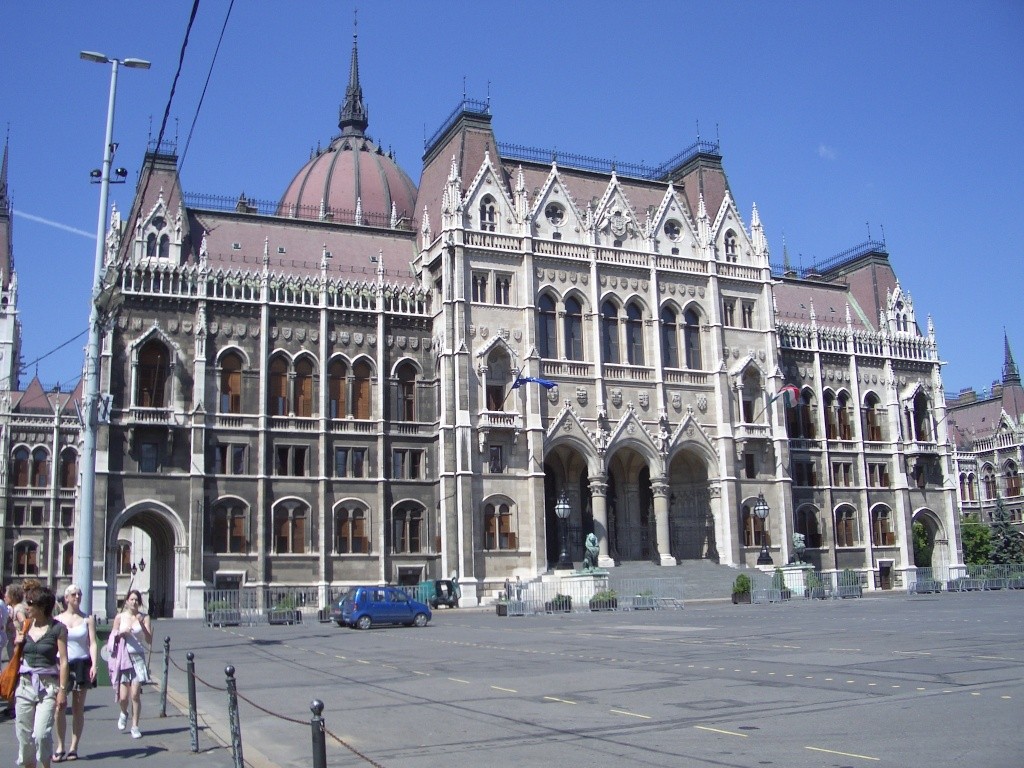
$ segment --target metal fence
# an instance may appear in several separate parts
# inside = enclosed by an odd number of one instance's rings
[[[507,605],[507,615],[514,616],[539,614],[572,613],[625,610],[650,610],[683,607],[684,589],[683,580],[678,578],[632,579],[618,580],[613,590],[606,576],[592,580],[518,583],[511,585],[508,596],[503,591],[501,603]]]
[[[907,590],[909,594],[923,594],[944,592],[963,592],[1008,589],[1024,589],[1024,565],[967,565],[938,568],[918,568],[908,572],[907,579]]]
[[[320,590],[315,587],[244,587],[240,589],[203,589],[204,618],[207,624],[215,626],[234,625],[250,626],[268,623],[294,624],[302,622],[304,616],[320,613]]]

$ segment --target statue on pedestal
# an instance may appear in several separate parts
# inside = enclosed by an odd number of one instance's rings
[[[584,572],[590,572],[598,569],[599,543],[595,534],[592,531],[587,537],[585,543],[585,553],[582,570]]]
[[[806,548],[805,537],[803,533],[795,532],[792,537],[793,548],[795,553],[794,564],[802,564],[802,558]]]

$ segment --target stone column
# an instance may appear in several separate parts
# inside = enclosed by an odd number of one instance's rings
[[[614,560],[610,557],[608,548],[607,509],[607,483],[604,475],[589,478],[589,484],[595,532],[599,542],[599,553],[598,564],[600,568],[614,567]]]
[[[667,566],[676,565],[677,561],[671,554],[671,548],[669,532],[669,507],[668,496],[670,488],[665,477],[660,477],[651,480],[656,526],[657,540],[656,544],[660,559],[660,565]]]

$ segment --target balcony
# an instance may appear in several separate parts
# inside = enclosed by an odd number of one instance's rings
[[[169,425],[173,423],[173,413],[171,408],[159,408],[132,406],[129,411],[129,422],[135,425],[152,425],[156,426],[165,425]]]
[[[739,441],[744,441],[754,439],[766,440],[771,438],[771,427],[768,425],[743,423],[737,426],[735,435],[735,439]]]
[[[521,414],[513,412],[489,411],[480,411],[479,416],[478,428],[487,430],[500,429],[519,431],[523,430],[523,419]]]
[[[281,416],[272,416],[270,419],[270,425],[271,429],[280,430],[287,430],[309,432],[317,431],[318,427],[319,419],[315,417]]]

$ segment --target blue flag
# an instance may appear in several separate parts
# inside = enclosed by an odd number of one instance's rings
[[[550,389],[557,386],[557,382],[542,378],[536,377],[520,376],[515,380],[511,386],[512,389],[518,389],[522,384],[530,382],[538,384],[546,389]]]

